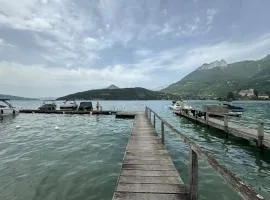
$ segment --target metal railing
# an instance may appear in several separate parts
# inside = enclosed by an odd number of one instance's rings
[[[145,110],[145,114],[151,123],[151,116],[153,112],[153,123],[154,129],[156,126],[156,117],[161,121],[161,140],[162,144],[165,144],[165,136],[164,132],[165,128],[165,125],[172,131],[177,134],[184,143],[189,146],[189,161],[190,159],[189,168],[189,176],[188,191],[190,200],[198,200],[198,158],[199,156],[205,159],[212,167],[215,170],[228,182],[229,182],[233,189],[241,195],[242,199],[247,200],[260,200],[264,199],[263,197],[254,191],[252,187],[246,184],[239,178],[234,175],[230,170],[218,163],[218,161],[213,158],[211,154],[188,137],[183,134],[152,110],[146,106]]]

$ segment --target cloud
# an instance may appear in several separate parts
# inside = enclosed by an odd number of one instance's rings
[[[170,33],[172,33],[174,30],[175,29],[171,27],[168,23],[164,23],[163,28],[159,33],[158,31],[158,35],[164,35]]]
[[[214,18],[218,12],[218,10],[213,8],[211,9],[207,9],[206,13],[207,17],[207,25],[209,25],[213,23]]]
[[[0,69],[1,85],[8,85],[11,91],[15,88],[19,87],[24,89],[23,95],[35,97],[36,96],[59,96],[78,91],[105,87],[112,83],[113,83],[121,87],[130,87],[138,82],[138,80],[143,81],[150,79],[136,69],[128,69],[121,65],[109,66],[102,69],[97,69],[91,68],[87,69],[83,68],[67,68],[59,67],[51,68],[41,65],[37,65],[27,66],[16,63],[11,63],[3,61],[0,64]],[[35,94],[31,93],[36,90]],[[4,90],[1,92],[9,92]]]
[[[136,51],[135,50],[135,54],[142,57],[148,56],[152,54],[152,51],[148,49],[140,49]]]

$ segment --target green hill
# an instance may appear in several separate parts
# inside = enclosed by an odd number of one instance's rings
[[[205,64],[200,67],[185,77],[181,80],[173,84],[162,90],[163,92],[167,92],[171,93],[178,94],[184,98],[197,98],[201,97],[206,98],[225,97],[229,92],[233,92],[237,95],[240,90],[250,89],[251,88],[258,91],[259,94],[264,94],[269,93],[270,89],[270,54],[264,58],[260,60],[254,61],[246,61],[228,64],[224,61],[217,61],[209,64]]]
[[[138,87],[134,87],[136,88],[131,88],[111,89],[104,89],[90,90],[82,92],[80,92],[72,94],[58,98],[57,100],[77,99],[94,100],[92,99],[109,100],[151,100],[172,99],[179,99],[178,95],[171,94],[167,94],[163,92],[153,91]]]
[[[37,100],[33,98],[28,98],[24,97],[14,96],[10,95],[0,94],[0,99],[4,99],[17,100]]]

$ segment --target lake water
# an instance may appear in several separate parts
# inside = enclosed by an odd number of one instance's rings
[[[0,124],[0,200],[45,200],[54,200],[58,199],[69,200],[87,199],[96,200],[111,200],[117,179],[126,145],[132,128],[132,120],[117,119],[113,116],[66,115],[20,114],[14,118],[2,120]],[[256,147],[252,146],[246,141],[235,138],[226,139],[221,132],[196,125],[185,119],[173,115],[168,108],[170,101],[99,101],[104,110],[110,109],[134,111],[144,110],[146,104],[176,127],[184,134],[190,137],[213,154],[215,158],[247,183],[251,185],[266,199],[270,199],[270,150],[260,153]],[[199,193],[200,199],[239,200],[239,197],[230,187],[205,161],[199,159]],[[259,120],[264,120],[266,132],[270,130],[270,102],[244,101],[246,102],[237,102],[233,104],[245,106],[246,111],[241,118],[234,120],[249,127],[256,127]],[[187,184],[188,164],[188,148],[171,132],[166,129],[166,147],[172,155],[173,160],[183,179]],[[14,105],[21,108],[36,108],[41,105],[42,101],[13,101]],[[209,101],[189,101],[193,107],[199,108],[203,105],[213,103]],[[160,131],[159,125],[157,131]]]

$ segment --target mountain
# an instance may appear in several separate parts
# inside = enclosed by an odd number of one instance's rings
[[[57,100],[76,99],[80,99],[91,100],[95,99],[106,100],[151,100],[172,99],[179,99],[179,95],[167,94],[163,92],[153,91],[144,88],[138,87],[134,87],[136,88],[132,88],[110,89],[106,89],[90,90],[82,92],[80,92],[72,94],[58,98]]]
[[[119,87],[115,86],[117,85],[112,84],[106,88],[104,89],[119,89]]]
[[[225,97],[229,92],[233,92],[236,94],[238,94],[240,90],[251,89],[257,90],[259,94],[264,94],[269,93],[270,89],[270,54],[264,58],[256,61],[245,61],[228,64],[223,60],[214,62],[209,64],[204,64],[200,67],[186,76],[181,80],[168,86],[168,87],[162,90],[164,92],[178,94],[184,98],[206,98]]]
[[[36,100],[33,98],[29,98],[16,96],[1,94],[0,95],[0,99],[4,99],[17,100]]]
[[[220,68],[225,67],[229,66],[228,65],[226,61],[225,60],[221,60],[219,61],[217,60],[213,62],[208,64],[208,63],[203,64],[202,66],[197,69],[200,70],[205,70],[212,69],[218,67],[222,67]]]

